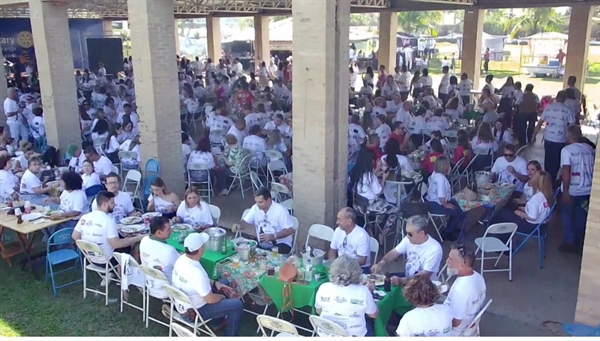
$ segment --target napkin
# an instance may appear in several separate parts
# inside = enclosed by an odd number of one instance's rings
[[[41,224],[45,223],[50,222],[50,220],[42,218],[40,219],[35,220],[32,222],[30,223],[37,224]]]

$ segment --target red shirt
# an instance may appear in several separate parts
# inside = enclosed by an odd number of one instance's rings
[[[458,146],[455,151],[453,162],[453,164],[456,164],[460,159],[464,157],[466,159],[465,160],[461,166],[466,167],[470,161],[472,157],[472,155],[469,150],[469,149],[462,146]]]
[[[369,146],[368,149],[372,150],[375,154],[376,157],[375,160],[379,160],[383,155],[383,153],[379,147],[375,146]]]
[[[438,157],[439,157],[445,154],[444,153],[436,152],[432,152],[426,156],[423,161],[421,165],[421,168],[427,172],[428,174],[432,174],[435,168],[435,162],[436,162]]]
[[[399,144],[402,144],[404,141],[406,135],[399,136],[393,132],[389,137],[389,139],[393,139],[398,141]]]

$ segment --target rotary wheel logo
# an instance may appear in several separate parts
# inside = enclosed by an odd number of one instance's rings
[[[32,33],[25,31],[23,31],[19,33],[17,37],[17,41],[20,46],[24,48],[30,48],[34,45]]]

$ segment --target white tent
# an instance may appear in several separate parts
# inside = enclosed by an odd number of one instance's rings
[[[501,60],[504,50],[505,43],[508,37],[504,36],[497,36],[488,34],[483,32],[482,40],[481,53],[483,54],[486,50],[486,48],[489,48],[491,52],[493,60]],[[463,35],[456,33],[451,33],[451,34],[444,36],[437,37],[437,39],[452,40],[456,40],[459,50],[459,52],[462,56],[462,45]]]

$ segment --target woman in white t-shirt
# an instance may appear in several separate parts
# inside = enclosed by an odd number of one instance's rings
[[[196,188],[194,187],[189,187],[184,194],[184,201],[181,202],[178,208],[175,216],[172,221],[175,223],[185,223],[193,226],[200,231],[215,225],[213,218],[210,211],[209,205],[201,199]]]
[[[94,167],[92,162],[88,160],[85,160],[82,165],[83,174],[81,175],[83,183],[83,189],[86,190],[92,186],[101,185],[101,181],[99,175],[94,171]]]
[[[48,187],[46,184],[47,179],[40,180],[41,170],[41,160],[36,157],[31,157],[29,161],[28,169],[23,173],[20,184],[20,190],[21,198],[24,200],[30,201],[35,204],[42,205],[48,194],[52,189],[59,186],[58,182]]]
[[[374,327],[371,320],[366,320],[365,315],[374,320],[378,316],[379,312],[378,308],[373,298],[372,291],[376,288],[366,286],[361,284],[362,269],[356,260],[347,255],[340,255],[331,265],[329,277],[331,282],[322,284],[317,291],[315,298],[315,308],[318,314],[323,318],[339,325],[344,329],[349,336],[354,337],[375,336]],[[333,336],[327,333],[325,330],[317,329],[318,335],[322,337]]]
[[[258,72],[259,84],[260,86],[264,87],[268,86],[269,77],[269,71],[267,67],[265,62],[263,60],[260,65]]]
[[[84,214],[89,212],[89,207],[87,197],[83,189],[83,181],[81,176],[75,172],[69,171],[61,175],[61,182],[64,189],[59,197],[48,198],[44,201],[44,205],[52,204],[59,205],[59,211],[52,214],[50,218],[54,220],[60,220],[68,218],[76,218]],[[68,222],[63,223],[56,227],[48,229],[51,235],[56,229],[57,230],[64,228],[74,228],[78,220],[73,220]]]
[[[133,139],[129,139],[122,143],[119,147],[119,151],[130,152],[135,153],[136,157],[133,158],[129,157],[120,157],[120,159],[123,169],[127,170],[130,169],[138,169],[140,162],[141,164],[140,142],[139,140],[140,136],[136,135]]]
[[[455,121],[462,117],[464,112],[464,108],[460,103],[460,98],[457,96],[451,98],[448,102],[445,107],[445,114],[449,117],[454,121]]]
[[[160,177],[156,177],[151,183],[151,190],[152,194],[148,198],[148,203],[147,212],[157,212],[162,213],[162,215],[172,219],[176,214],[177,209],[180,204],[180,200],[176,194],[168,190],[165,183]]]
[[[462,73],[461,76],[461,80],[458,85],[459,92],[462,103],[465,106],[471,103],[471,91],[473,87],[473,82],[468,78],[468,74],[466,73]]]
[[[480,154],[473,162],[473,171],[478,171],[490,166],[492,162],[493,154],[497,152],[498,148],[498,144],[494,136],[490,125],[484,122],[479,126],[477,134],[471,141],[471,147],[475,154]]]
[[[192,151],[189,157],[187,166],[189,175],[191,180],[197,182],[206,182],[211,175],[212,171],[216,166],[216,162],[215,157],[211,152],[210,142],[208,138],[204,138],[200,140],[199,139],[196,150]],[[189,168],[191,164],[202,164],[210,170],[190,170]]]
[[[433,337],[450,336],[452,331],[452,323],[453,317],[451,312],[449,306],[442,304],[437,304],[440,294],[439,289],[431,280],[428,276],[417,276],[410,279],[404,287],[404,297],[414,308],[410,311],[404,314],[396,331],[398,337]]]

